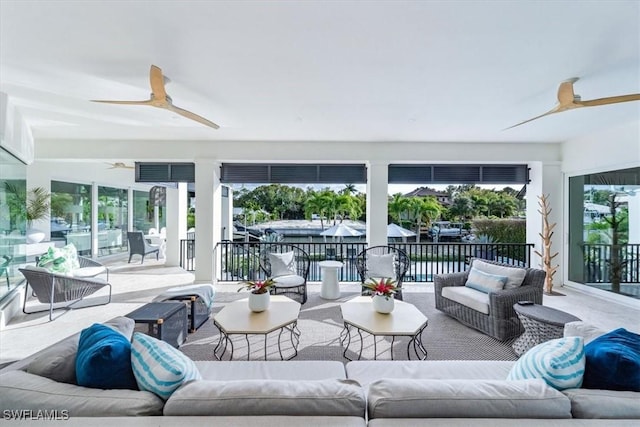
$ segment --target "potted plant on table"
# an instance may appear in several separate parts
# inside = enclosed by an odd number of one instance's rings
[[[8,204],[14,209],[13,215],[25,218],[27,227],[26,231],[27,243],[38,243],[45,239],[45,233],[39,230],[33,228],[33,222],[43,219],[49,218],[50,200],[51,194],[45,189],[41,187],[37,187],[27,190],[9,182],[5,182],[5,190],[9,196]]]
[[[397,291],[396,282],[389,278],[382,278],[380,279],[371,279],[362,285],[363,287],[372,291],[372,301],[374,309],[379,313],[388,314],[392,312],[394,308],[394,296]]]
[[[243,286],[237,290],[239,291],[244,290],[249,290],[250,292],[248,302],[250,310],[254,312],[260,312],[264,311],[269,307],[270,301],[270,289],[275,285],[275,281],[270,278],[263,281],[259,280],[243,282]]]

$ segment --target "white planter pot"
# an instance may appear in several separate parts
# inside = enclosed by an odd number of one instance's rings
[[[28,229],[26,233],[26,242],[30,244],[39,243],[43,241],[45,237],[45,233],[42,231],[35,229]]]
[[[394,297],[389,295],[389,297],[378,295],[374,295],[372,298],[373,307],[376,312],[383,314],[388,314],[392,312],[394,308]]]
[[[261,312],[267,310],[269,306],[270,302],[270,296],[269,292],[260,294],[250,293],[249,295],[248,304],[251,311],[256,312]]]

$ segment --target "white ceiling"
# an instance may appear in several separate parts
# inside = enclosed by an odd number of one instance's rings
[[[559,142],[640,119],[640,102],[589,108],[552,115],[511,130],[502,129],[553,108],[558,84],[569,77],[581,77],[574,87],[583,100],[640,92],[640,1],[632,1],[305,1],[24,1],[0,0],[0,87],[21,110],[37,138],[226,140],[369,141]],[[90,103],[89,99],[141,100],[149,98],[149,65],[157,64],[172,81],[166,87],[175,104],[220,124],[218,131],[157,108]]]

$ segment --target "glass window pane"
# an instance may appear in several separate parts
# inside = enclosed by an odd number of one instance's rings
[[[569,263],[568,276],[570,280],[593,287],[640,299],[640,167],[571,177],[569,181]]]

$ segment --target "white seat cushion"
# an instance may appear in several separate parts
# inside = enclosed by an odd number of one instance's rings
[[[85,267],[72,270],[73,277],[93,277],[106,272],[106,268],[103,266],[95,266],[91,267]]]
[[[303,285],[305,281],[303,277],[296,275],[286,275],[285,276],[281,276],[273,278],[277,287],[293,287]]]
[[[480,312],[485,314],[489,314],[489,294],[464,286],[448,286],[443,288],[442,293],[443,297],[454,301]]]

